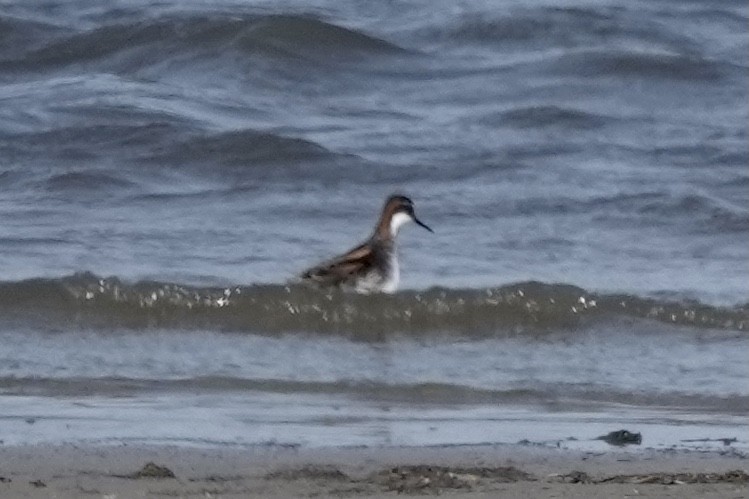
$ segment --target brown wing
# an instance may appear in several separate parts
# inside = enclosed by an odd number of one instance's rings
[[[346,253],[331,260],[309,269],[300,275],[302,279],[324,286],[333,286],[345,284],[355,276],[365,273],[373,264],[372,249],[364,243]]]

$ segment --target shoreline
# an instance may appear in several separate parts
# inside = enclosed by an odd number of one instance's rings
[[[196,448],[172,446],[136,445],[99,446],[82,444],[42,445],[0,446],[0,497],[16,498],[71,497],[150,497],[156,495],[183,497],[389,497],[399,495],[441,494],[450,497],[616,497],[644,495],[650,497],[749,497],[749,456],[728,446],[720,451],[638,449],[614,448],[606,452],[600,452],[507,445],[411,447],[350,447],[300,448],[268,445],[246,448]]]

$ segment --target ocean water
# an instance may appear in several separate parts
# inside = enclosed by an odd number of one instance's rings
[[[68,441],[170,443],[189,445],[411,445],[533,442],[596,446],[595,436],[625,427],[653,446],[690,446],[685,440],[740,437],[733,447],[748,450],[746,413],[749,408],[749,91],[749,13],[744,2],[484,1],[469,2],[173,1],[5,1],[0,6],[0,419],[3,444]],[[409,226],[400,234],[401,292],[389,296],[318,292],[292,283],[298,272],[367,238],[387,194],[407,193],[434,234]]]

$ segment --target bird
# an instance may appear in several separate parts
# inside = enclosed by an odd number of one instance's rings
[[[395,292],[399,284],[400,274],[396,248],[396,236],[403,225],[412,221],[430,232],[435,232],[416,217],[412,200],[400,194],[394,194],[387,198],[373,233],[368,240],[345,253],[306,270],[300,276],[302,282],[321,288],[340,288],[344,290],[352,290],[361,294],[369,294],[374,292],[391,293]]]

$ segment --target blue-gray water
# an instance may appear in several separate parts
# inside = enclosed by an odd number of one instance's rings
[[[5,442],[80,439],[237,443],[346,444],[455,443],[534,439],[533,431],[567,432],[566,421],[599,417],[600,426],[656,425],[668,446],[680,436],[657,425],[677,424],[742,431],[749,402],[749,168],[748,13],[744,1],[582,2],[373,2],[88,1],[30,2],[11,0],[0,5],[0,394]],[[365,239],[387,194],[406,192],[435,235],[410,226],[399,237],[403,292],[390,297],[325,294],[286,285],[299,270]],[[482,421],[487,433],[464,431]],[[513,417],[539,424],[513,427]],[[84,421],[85,430],[69,430],[72,421]],[[169,429],[176,411],[181,424]]]

